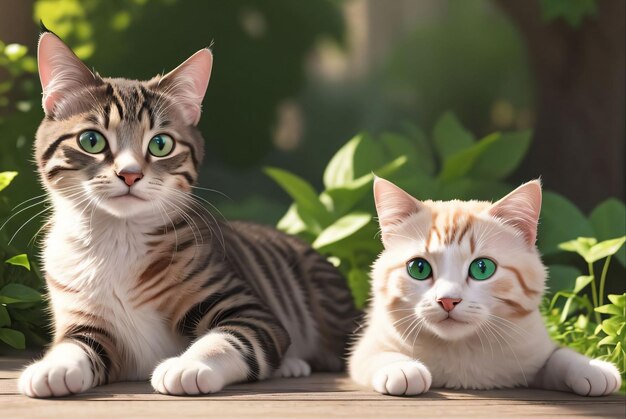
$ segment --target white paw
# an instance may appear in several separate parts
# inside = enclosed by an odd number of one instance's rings
[[[421,394],[429,390],[432,382],[432,376],[426,367],[418,361],[401,361],[384,367],[378,370],[374,375],[372,382],[374,390],[382,394],[387,394],[397,396],[408,396]]]
[[[86,354],[80,359],[44,359],[29,366],[22,372],[18,384],[19,391],[26,396],[38,398],[58,397],[83,392],[92,387],[94,378],[89,359]]]
[[[310,365],[305,361],[301,359],[297,358],[284,358],[281,365],[275,373],[275,377],[283,377],[287,378],[292,377],[294,378],[299,377],[305,377],[310,375],[311,371]]]
[[[577,394],[584,396],[601,396],[610,394],[618,390],[621,385],[621,377],[616,367],[610,363],[598,360],[590,360],[587,364],[580,366],[572,366],[566,379],[566,384]]]
[[[225,386],[224,377],[205,363],[196,360],[184,359],[180,357],[174,357],[166,360],[157,366],[152,375],[151,382],[154,389],[160,393],[174,395],[195,395],[213,393],[220,391]]]

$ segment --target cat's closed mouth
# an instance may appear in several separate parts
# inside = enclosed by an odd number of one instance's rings
[[[447,317],[441,321],[439,322],[442,323],[447,323],[454,324],[458,323],[463,324],[467,324],[467,322],[456,319],[450,316]]]
[[[124,200],[125,199],[129,200],[138,199],[136,200],[146,201],[146,200],[134,194],[132,194],[129,190],[129,192],[111,197],[110,199],[120,200]]]

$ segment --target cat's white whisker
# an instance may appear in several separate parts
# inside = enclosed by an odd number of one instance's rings
[[[11,209],[11,212],[17,209],[28,202],[40,198],[44,197],[46,198],[40,201],[41,202],[45,202],[50,200],[51,199],[48,195],[48,194],[44,193],[44,194],[33,197],[21,202],[15,206]],[[58,189],[61,191],[65,191],[77,189],[82,189],[82,186],[78,185],[78,186],[74,185],[76,186],[72,186],[64,188]]]
[[[171,205],[177,214],[180,215],[192,231],[196,245],[196,247],[204,243],[204,239],[200,230],[195,222],[192,217],[190,217],[185,213],[184,209],[182,209],[177,205],[172,202],[167,203],[163,203],[166,205]],[[200,238],[200,242],[198,242],[198,237]]]
[[[34,219],[40,215],[44,213],[50,209],[51,208],[43,208],[45,209],[41,211],[36,214],[30,218],[18,228],[11,238],[8,242],[8,245],[10,245],[20,231],[29,223]]]
[[[522,338],[529,336],[529,332],[520,327],[514,323],[499,316],[489,313],[488,312],[488,316],[489,316],[491,320],[494,320],[499,322],[504,326],[508,327]]]
[[[230,200],[233,200],[228,195],[218,190],[204,187],[193,185],[190,187],[194,189],[199,189],[204,191],[213,192],[218,194]]]
[[[517,355],[515,351],[511,345],[506,338],[499,333],[499,330],[505,333],[507,333],[505,331],[497,327],[497,325],[492,323],[491,326],[493,326],[493,330],[502,338],[504,342],[509,348],[514,357],[522,375],[524,382],[525,386],[528,387],[528,381],[526,377],[526,375]],[[489,325],[489,322],[485,324]]]

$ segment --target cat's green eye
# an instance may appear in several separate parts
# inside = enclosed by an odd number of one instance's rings
[[[496,264],[491,260],[487,258],[478,258],[473,261],[470,265],[469,270],[469,276],[476,280],[485,280],[490,278],[495,273],[496,269]]]
[[[81,133],[78,139],[79,144],[83,150],[87,152],[92,154],[96,154],[101,152],[107,147],[107,142],[103,135],[96,131],[89,130]]]
[[[407,271],[410,276],[415,279],[420,280],[424,280],[432,277],[432,270],[431,266],[427,260],[420,258],[410,260],[407,264]]]
[[[168,135],[164,134],[160,134],[153,137],[150,141],[148,146],[148,150],[150,154],[156,157],[164,157],[170,154],[174,147],[174,141],[172,137]]]

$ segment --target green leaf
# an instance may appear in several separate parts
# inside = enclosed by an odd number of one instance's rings
[[[562,323],[566,321],[569,314],[570,309],[575,297],[575,295],[571,295],[573,296],[568,297],[564,306],[562,310],[561,315],[558,323]]]
[[[14,283],[10,283],[3,287],[0,291],[0,304],[5,304],[37,302],[41,301],[41,294],[35,290],[31,288],[21,284]]]
[[[0,304],[0,327],[9,326],[11,325],[11,319],[8,312],[7,308],[4,305]]]
[[[354,177],[357,179],[365,175],[372,173],[372,171],[385,165],[393,158],[387,155],[381,143],[375,140],[369,135],[363,135],[360,143],[355,151],[353,164],[354,168]]]
[[[432,146],[424,131],[420,128],[411,124],[404,124],[405,130],[410,139],[415,145],[418,156],[418,160],[415,161],[415,164],[420,166],[423,172],[429,175],[433,175],[436,167],[436,163]]]
[[[549,291],[554,292],[560,290],[572,289],[574,288],[577,277],[581,276],[581,272],[577,268],[567,265],[560,265],[554,264],[548,266],[548,279],[547,284]]]
[[[587,316],[580,314],[582,315],[579,315],[576,321],[575,326],[581,330],[585,330],[587,327],[589,323],[589,320]]]
[[[359,145],[363,140],[363,135],[359,134],[346,143],[332,158],[328,164],[324,172],[323,179],[324,185],[326,189],[343,187],[347,183],[354,180],[354,156]]]
[[[450,112],[446,112],[436,123],[433,130],[433,140],[435,148],[442,162],[445,162],[449,157],[466,148],[471,147],[474,143],[474,136],[463,127],[455,115]]]
[[[595,308],[595,311],[604,314],[610,314],[618,316],[623,316],[624,314],[624,310],[612,304],[606,304],[608,305],[604,305]]]
[[[587,255],[585,259],[588,263],[592,263],[605,258],[612,255],[616,254],[626,241],[626,236],[618,238],[604,241],[596,244],[592,246]]]
[[[371,191],[374,178],[375,175],[386,177],[392,174],[400,168],[404,166],[407,160],[405,156],[400,156],[391,162],[373,172],[346,183],[344,186],[335,188],[328,189],[321,194],[320,198],[330,200],[332,210],[335,215],[343,215],[354,207],[365,195]]]
[[[617,317],[612,317],[609,319],[605,320],[601,323],[602,329],[607,335],[611,335],[613,336],[617,335],[618,331],[619,328],[623,321],[621,320]]]
[[[586,217],[581,213],[579,209],[568,200],[560,195],[548,191],[543,194],[543,200],[541,218],[539,225],[538,246],[541,252],[544,256],[559,252],[559,244],[577,237],[591,237],[593,232],[590,224]]]
[[[1,191],[7,187],[11,182],[18,174],[17,172],[0,172],[0,191]]]
[[[370,279],[368,274],[362,270],[357,268],[352,268],[348,274],[348,284],[352,292],[356,307],[360,309],[360,308],[364,307],[370,292]]]
[[[17,349],[25,349],[25,340],[24,335],[20,332],[12,329],[4,328],[0,328],[0,340],[4,341],[7,344]]]
[[[504,179],[511,175],[520,164],[527,152],[531,142],[532,133],[529,129],[524,131],[507,133],[502,133],[498,140],[490,144],[481,154],[477,156],[475,161],[468,173],[470,177],[475,178],[492,180],[497,179]]]
[[[621,308],[625,308],[626,306],[626,293],[620,295],[616,294],[612,294],[608,295],[608,299],[616,306]]]
[[[297,205],[293,203],[277,224],[278,229],[292,235],[296,235],[301,233],[307,230],[307,226],[302,219],[298,213],[297,209]]]
[[[584,237],[579,237],[575,240],[573,240],[559,244],[559,249],[577,253],[583,257],[587,263],[593,263],[606,257],[617,253],[626,240],[626,236],[597,243],[596,238]]]
[[[372,215],[368,213],[352,213],[340,218],[322,231],[312,245],[312,247],[318,250],[328,246],[334,244],[351,236],[364,227],[372,220]]]
[[[329,215],[328,211],[319,198],[313,187],[305,180],[293,174],[279,168],[265,167],[264,172],[278,183],[294,200],[298,206],[298,210],[301,216],[306,217],[307,216],[320,221],[323,226],[329,219]]]
[[[598,342],[597,346],[609,345],[613,345],[617,343],[616,337],[614,336],[606,336]]]
[[[589,253],[591,249],[597,242],[596,238],[586,237],[579,237],[576,239],[561,243],[558,246],[559,249],[579,254],[581,257],[586,258]]]
[[[392,161],[374,170],[374,175],[381,177],[387,177],[406,164],[408,160],[406,156],[400,156]]]
[[[410,162],[413,169],[425,174],[430,174],[432,171],[432,157],[418,151],[418,149],[412,141],[406,137],[401,135],[389,133],[385,133],[380,136],[380,141],[387,150],[389,155],[396,157],[397,156],[403,156]]]
[[[609,198],[596,207],[590,215],[589,219],[593,227],[595,237],[599,240],[606,240],[626,234],[626,207],[624,203],[614,198]],[[615,254],[616,259],[624,266],[626,266],[626,249]]]
[[[443,163],[443,167],[439,177],[442,180],[447,181],[460,178],[466,175],[472,168],[478,157],[482,154],[500,139],[500,133],[493,133],[468,147],[462,149],[452,154],[447,156]]]
[[[387,158],[386,154],[382,148],[367,134],[359,134],[344,145],[333,157],[327,166],[324,173],[323,180],[326,189],[342,188],[366,175],[371,174],[373,170],[386,164]]]
[[[599,326],[598,324],[594,330],[594,336],[597,336],[602,330],[602,326],[600,323]]]
[[[551,21],[560,18],[564,19],[571,27],[579,27],[586,15],[587,16],[597,16],[597,6],[595,0],[541,0],[540,4],[541,8],[542,19],[545,21]]]
[[[30,271],[30,264],[28,258],[26,254],[21,254],[13,257],[5,261],[5,263],[6,263],[17,266],[21,266],[25,268]]]
[[[580,276],[576,278],[575,282],[575,286],[573,291],[576,295],[577,294],[581,291],[594,280],[594,276],[590,276],[586,275],[587,276]]]

